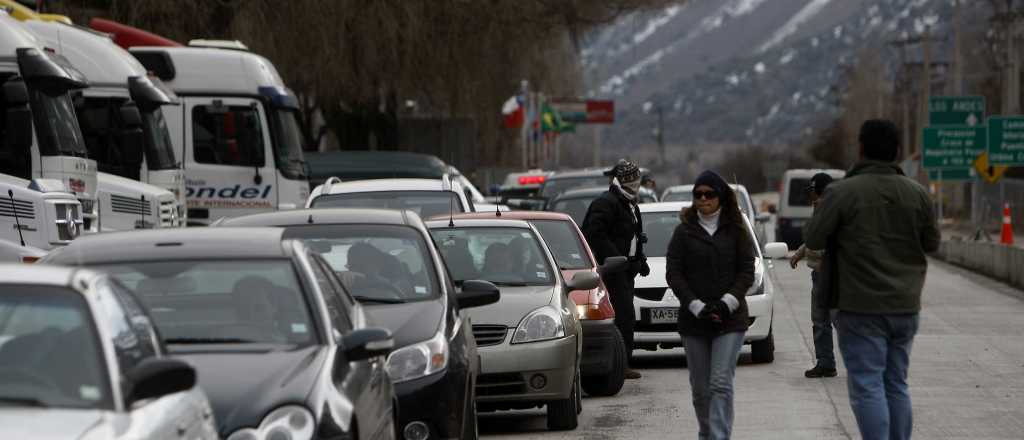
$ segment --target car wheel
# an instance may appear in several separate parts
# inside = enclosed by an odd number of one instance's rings
[[[770,328],[768,336],[760,341],[751,342],[751,360],[755,363],[770,363],[774,361],[774,338],[772,330]]]
[[[581,410],[579,391],[580,389],[578,369],[577,372],[569,398],[548,403],[547,408],[547,426],[549,430],[562,431],[575,429],[578,425],[578,417]]]
[[[470,401],[467,405],[464,416],[465,422],[464,422],[462,439],[472,440],[476,440],[479,438],[477,414],[477,408],[475,400],[475,396],[471,396]]]
[[[625,381],[626,359],[625,346],[621,335],[616,328],[613,333],[614,334],[612,343],[613,347],[611,369],[607,375],[584,377],[582,380],[582,389],[590,396],[598,396],[602,397],[613,396],[619,393],[623,386]]]

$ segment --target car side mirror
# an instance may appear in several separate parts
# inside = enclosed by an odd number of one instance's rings
[[[600,275],[594,272],[587,271],[583,272],[579,272],[574,275],[571,280],[567,281],[566,284],[567,291],[590,290],[597,288],[600,282]]]
[[[390,331],[383,328],[363,328],[350,332],[342,337],[340,342],[341,348],[347,361],[358,361],[380,356],[385,356],[391,352],[394,346],[394,342]]]
[[[145,359],[130,371],[126,375],[129,388],[126,394],[126,406],[131,407],[136,403],[144,400],[162,397],[168,395],[189,390],[195,386],[197,381],[197,375],[194,367],[179,359],[162,357]]]
[[[765,245],[765,256],[772,259],[776,259],[785,258],[789,251],[788,245],[783,242],[772,242]]]
[[[479,280],[467,280],[462,283],[461,291],[456,296],[459,309],[462,309],[483,306],[496,303],[500,300],[500,290],[491,282]]]
[[[624,256],[615,256],[606,258],[603,264],[598,267],[598,273],[603,276],[609,274],[624,271],[628,265],[628,259]]]

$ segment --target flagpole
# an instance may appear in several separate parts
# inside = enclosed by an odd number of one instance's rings
[[[526,107],[523,108],[524,114],[523,123],[521,128],[520,139],[522,166],[524,170],[528,169],[528,148],[529,126],[529,110],[528,105],[529,85],[528,80],[521,80],[521,87],[520,94],[523,102],[519,104]]]

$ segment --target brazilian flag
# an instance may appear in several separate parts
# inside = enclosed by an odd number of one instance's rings
[[[543,132],[552,132],[559,133],[570,132],[575,133],[575,125],[564,121],[559,112],[552,108],[548,103],[544,103],[542,107],[541,118],[541,127]]]

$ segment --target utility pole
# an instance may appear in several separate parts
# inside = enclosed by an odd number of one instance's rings
[[[664,110],[660,104],[656,106],[656,110],[658,117],[658,125],[656,131],[656,141],[658,145],[660,162],[663,167],[667,164],[667,160],[664,142]]]
[[[931,91],[931,65],[932,61],[931,46],[931,34],[930,25],[926,25],[921,38],[923,51],[922,90],[919,111],[919,129],[928,125],[928,114]],[[917,151],[923,152],[924,146],[924,136],[920,136],[917,143],[918,147]]]

